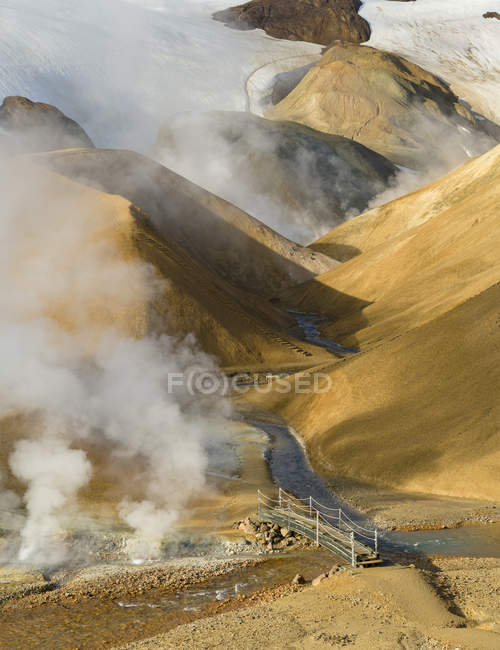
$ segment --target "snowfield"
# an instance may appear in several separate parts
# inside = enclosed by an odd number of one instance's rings
[[[269,38],[262,30],[246,32],[232,30],[211,19],[212,12],[232,4],[223,0],[63,0],[4,0],[0,5],[0,95],[23,95],[35,100],[54,104],[81,124],[98,145],[148,149],[157,135],[158,126],[170,115],[187,110],[245,110],[248,104],[245,89],[246,80],[254,70],[274,60],[320,52],[321,46]]]
[[[454,92],[471,105],[474,110],[496,121],[500,122],[500,20],[483,18],[484,12],[493,11],[500,12],[500,0],[417,0],[413,2],[398,2],[383,0],[365,0],[359,13],[371,24],[372,36],[367,45],[399,54],[442,78],[451,85]]]

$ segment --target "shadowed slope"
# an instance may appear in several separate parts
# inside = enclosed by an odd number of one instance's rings
[[[164,167],[137,153],[117,150],[86,149],[57,152],[36,156],[37,164],[46,166],[68,177],[106,192],[124,196],[148,214],[159,233],[170,242],[176,242],[201,264],[211,269],[234,286],[258,295],[271,296],[278,290],[306,280],[336,264],[334,260],[294,243],[222,199],[204,190]]]
[[[241,207],[294,240],[307,243],[346,219],[367,209],[370,202],[389,185],[397,171],[394,165],[382,156],[351,140],[313,130],[296,123],[267,120],[248,113],[223,111],[206,113],[193,113],[170,119],[162,128],[154,148],[155,158],[201,185]]]
[[[124,335],[136,338],[165,333],[181,337],[193,332],[202,349],[216,358],[219,364],[244,368],[303,367],[313,363],[317,351],[322,359],[328,354],[316,348],[281,336],[279,332],[289,326],[288,318],[265,301],[232,287],[214,273],[196,261],[177,244],[162,237],[147,214],[122,197],[107,194],[84,186],[30,163],[22,157],[11,164],[13,178],[34,176],[43,188],[44,205],[38,210],[40,220],[65,206],[60,218],[70,214],[75,223],[75,233],[79,232],[78,220],[85,224],[92,219],[99,224],[90,241],[81,243],[104,251],[106,265],[116,264],[120,271],[116,278],[118,283],[111,298],[99,285],[98,269],[93,274],[87,265],[82,271],[83,296],[77,295],[75,285],[69,282],[64,300],[59,292],[56,303],[47,302],[45,309],[48,317],[54,318],[71,331],[83,331],[91,338],[111,326]],[[80,252],[78,239],[72,247],[60,251],[60,273],[78,263],[79,255],[85,260],[85,248]],[[149,280],[134,275],[136,268],[150,274]]]

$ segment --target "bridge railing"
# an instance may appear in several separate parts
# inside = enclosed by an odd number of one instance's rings
[[[366,554],[372,547],[376,555],[378,551],[378,532],[355,521],[341,508],[332,508],[321,503],[312,496],[306,499],[301,499],[293,496],[279,487],[278,498],[271,498],[258,489],[258,513],[260,519],[265,514],[267,518],[293,529],[316,541],[317,545],[322,545],[348,560],[355,566],[358,553]]]

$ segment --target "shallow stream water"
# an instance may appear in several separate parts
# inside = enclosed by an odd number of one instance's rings
[[[353,519],[370,527],[375,527],[368,517],[352,508],[343,500],[331,493],[319,476],[312,469],[303,446],[288,426],[256,421],[255,426],[266,432],[270,441],[267,458],[274,481],[277,485],[300,498],[307,498],[311,495],[318,501],[328,507],[340,507]],[[415,553],[484,557],[500,557],[500,524],[479,524],[447,529],[412,531],[387,531],[380,534],[379,541],[381,550],[399,551]]]
[[[29,609],[3,612],[0,630],[0,647],[12,649],[41,648],[93,648],[110,647],[156,635],[178,626],[215,613],[215,606],[221,601],[246,596],[258,590],[289,582],[299,571],[308,581],[335,563],[330,553],[320,549],[277,558],[272,558],[254,567],[239,570],[175,592],[160,588],[132,597],[124,597],[111,601],[101,601],[95,598],[80,603],[48,604]]]

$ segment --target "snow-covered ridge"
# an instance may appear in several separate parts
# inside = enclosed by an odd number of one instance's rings
[[[372,35],[367,45],[399,54],[418,64],[450,83],[454,92],[469,103],[473,109],[496,121],[500,121],[500,20],[482,18],[486,11],[500,11],[500,0],[417,0],[413,2],[390,2],[386,0],[365,0],[360,13],[371,25]]]

